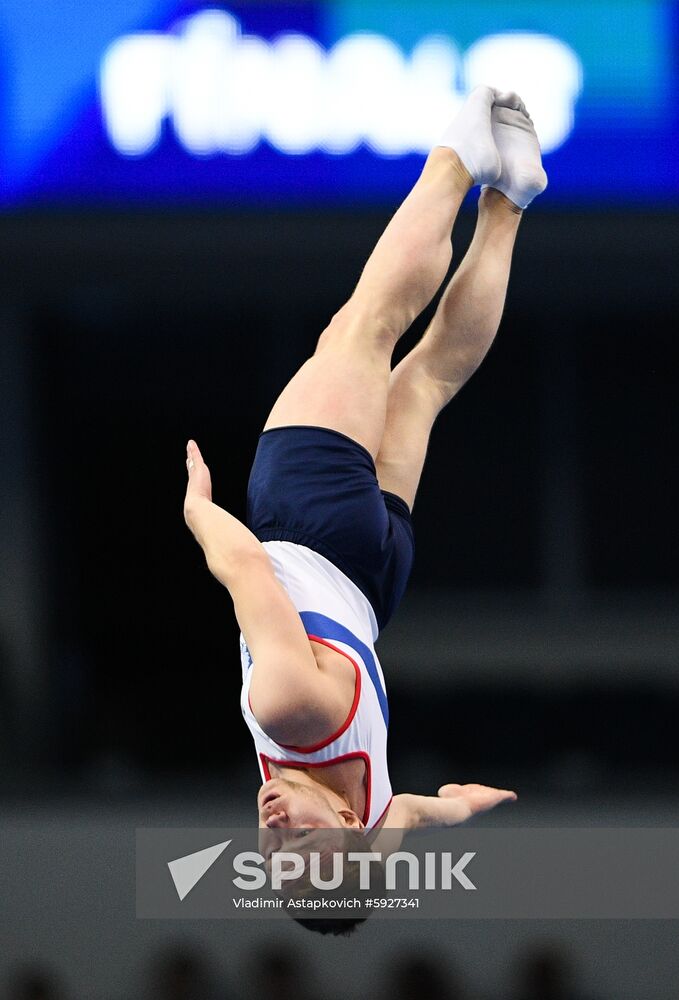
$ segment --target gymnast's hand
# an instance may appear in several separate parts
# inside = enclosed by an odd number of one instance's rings
[[[438,789],[438,799],[431,800],[437,804],[441,821],[440,825],[456,825],[464,822],[478,813],[487,811],[504,802],[512,802],[517,800],[517,794],[513,791],[476,784],[447,784]]]
[[[502,803],[515,801],[518,795],[513,791],[476,784],[447,784],[438,789],[438,796],[428,796],[408,794],[395,795],[384,826],[408,830],[459,825],[465,822],[478,813],[487,811]]]
[[[185,501],[185,516],[189,512],[196,501],[204,500],[212,501],[212,489],[210,472],[195,441],[190,440],[187,445],[187,455],[186,462],[188,478]]]
[[[210,517],[214,515],[212,511],[212,488],[210,472],[195,441],[191,440],[187,444],[187,451],[186,464],[188,478],[183,510],[185,522],[201,546],[205,551],[208,543]]]
[[[265,554],[261,545],[252,533],[238,520],[225,510],[212,502],[212,488],[210,472],[195,441],[190,440],[187,445],[186,465],[188,476],[184,505],[184,518],[188,527],[204,551],[209,569],[218,580],[230,589],[230,579],[244,559],[250,559],[253,554],[261,559]]]

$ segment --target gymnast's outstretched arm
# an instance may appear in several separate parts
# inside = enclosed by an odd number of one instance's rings
[[[189,441],[187,448],[188,481],[184,509],[186,523],[203,549],[210,572],[227,588],[233,601],[235,614],[253,660],[250,700],[259,723],[276,739],[284,742],[316,739],[318,733],[332,731],[345,714],[343,690],[319,668],[300,617],[287,593],[276,577],[265,549],[249,529],[229,513],[212,502],[210,473],[195,442]]]
[[[476,784],[447,784],[439,788],[437,796],[429,796],[407,793],[394,795],[382,826],[370,844],[373,850],[389,853],[398,850],[405,832],[438,827],[442,828],[460,825],[479,813],[488,811],[503,803],[516,801],[518,795],[513,791]]]
[[[504,802],[516,801],[518,795],[513,791],[476,784],[446,784],[439,789],[437,796],[430,796],[407,794],[396,795],[392,801],[385,826],[408,830],[454,826],[465,822],[478,813],[487,811]]]
[[[248,528],[225,510],[212,502],[212,493],[210,472],[195,441],[188,441],[186,465],[188,477],[184,506],[184,517],[187,525],[204,552],[209,569],[218,580],[230,591],[232,586],[236,587],[245,563],[268,560],[263,546]]]

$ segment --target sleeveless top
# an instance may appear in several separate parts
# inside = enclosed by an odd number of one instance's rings
[[[241,710],[253,737],[263,780],[270,779],[269,762],[284,765],[302,765],[306,768],[328,766],[351,759],[362,759],[365,765],[365,811],[361,818],[367,830],[375,827],[386,812],[392,797],[387,762],[388,709],[384,677],[374,647],[378,631],[372,607],[358,587],[326,558],[305,546],[285,541],[263,542],[278,579],[286,590],[299,614],[308,637],[345,656],[355,671],[355,694],[348,716],[337,730],[312,746],[303,747],[278,744],[260,727],[250,707],[249,692],[252,673],[252,659],[242,634],[240,638],[243,685],[241,695]]]

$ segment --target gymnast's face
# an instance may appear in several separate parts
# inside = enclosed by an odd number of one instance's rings
[[[300,783],[281,778],[275,778],[263,784],[258,794],[259,827],[263,829],[300,832],[305,830],[323,828],[327,829],[352,828],[361,827],[357,817],[349,810],[335,808],[332,802],[332,792],[327,792],[320,786]]]

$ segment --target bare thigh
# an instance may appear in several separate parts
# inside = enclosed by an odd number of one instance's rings
[[[431,376],[420,352],[416,346],[391,373],[384,431],[376,462],[378,480],[381,488],[402,498],[412,510],[425,461],[432,427],[440,411],[450,399],[449,389]]]
[[[349,304],[340,311],[320,338],[316,352],[301,368],[284,389],[272,409],[264,429],[293,425],[321,426],[337,431],[362,444],[375,459],[381,446],[385,424],[390,373],[390,359],[396,338],[373,316],[359,313]]]

